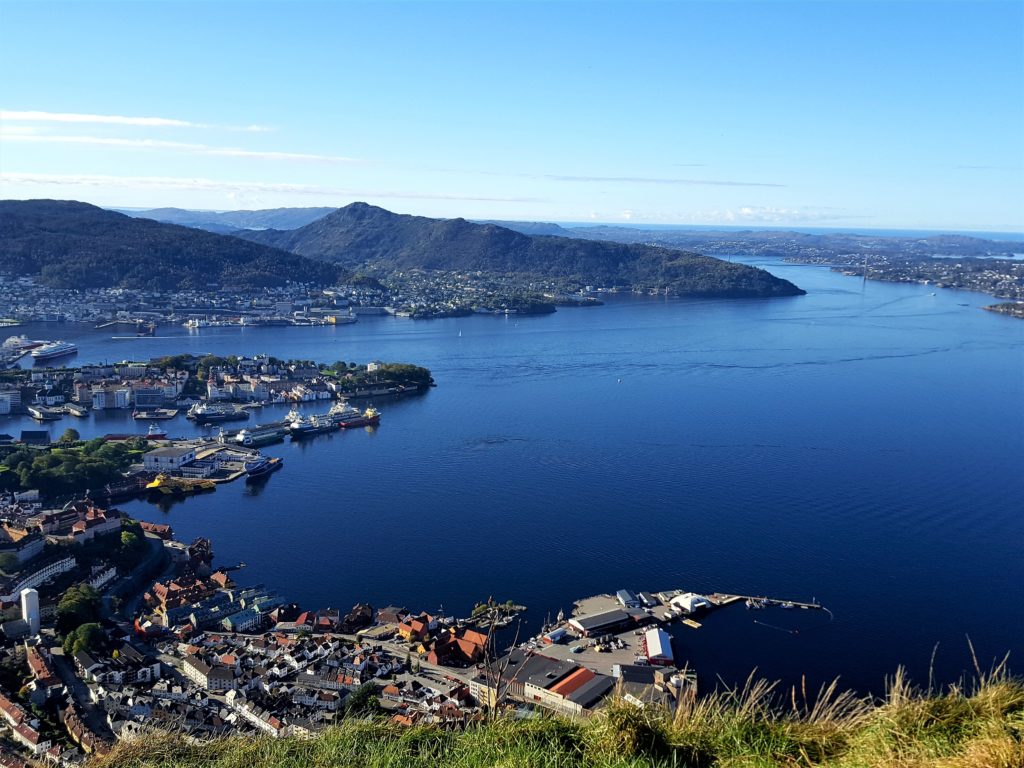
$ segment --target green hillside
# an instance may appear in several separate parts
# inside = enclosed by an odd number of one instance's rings
[[[1024,760],[1024,683],[998,672],[967,690],[960,687],[930,695],[911,689],[899,673],[879,702],[827,689],[812,706],[801,691],[778,697],[770,684],[750,684],[743,690],[718,694],[682,704],[675,715],[618,701],[590,720],[572,721],[556,718],[525,720],[506,718],[457,731],[428,726],[404,728],[381,721],[348,721],[313,739],[234,738],[197,745],[177,737],[155,737],[120,745],[111,756],[93,761],[93,768],[436,768],[767,768],[771,766],[818,768],[1022,768]]]
[[[256,288],[281,285],[301,274],[303,282],[333,285],[339,276],[338,267],[237,238],[125,215],[75,201],[35,200],[24,201],[0,200],[0,272],[36,276],[41,284],[56,288],[87,288],[110,287],[167,290],[224,288]]]
[[[389,270],[426,269],[493,272],[566,278],[598,286],[618,286],[666,291],[676,295],[712,297],[752,298],[802,295],[802,289],[763,270],[689,252],[640,244],[627,244],[549,236],[531,236],[492,224],[479,224],[460,219],[436,219],[398,214],[364,203],[353,203],[298,229],[241,232],[236,235],[311,258],[323,260],[353,268],[366,263]]]

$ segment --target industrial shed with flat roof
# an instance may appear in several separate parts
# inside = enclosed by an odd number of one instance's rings
[[[596,634],[609,633],[627,628],[635,624],[635,618],[625,611],[618,608],[608,611],[587,616],[575,617],[569,620],[569,624],[585,636],[591,636]]]

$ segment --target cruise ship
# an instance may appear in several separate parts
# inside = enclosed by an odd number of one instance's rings
[[[2,343],[2,350],[21,354],[42,346],[47,342],[29,339],[23,334],[19,336],[10,336]]]
[[[47,360],[76,353],[78,349],[74,343],[62,341],[57,341],[40,346],[32,350],[30,354],[36,360]]]

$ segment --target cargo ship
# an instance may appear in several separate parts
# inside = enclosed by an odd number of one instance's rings
[[[40,361],[48,360],[77,353],[78,348],[74,343],[63,341],[56,341],[51,343],[40,346],[32,350],[30,354],[35,360]]]
[[[239,420],[246,420],[250,417],[248,411],[237,409],[229,405],[199,403],[192,406],[187,413],[186,418],[193,420],[198,424],[208,424]]]
[[[247,480],[264,477],[277,470],[283,466],[283,459],[274,457],[272,458],[258,456],[250,461],[246,461],[243,465],[247,475]]]

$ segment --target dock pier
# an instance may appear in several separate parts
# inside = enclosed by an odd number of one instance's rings
[[[742,600],[749,600],[765,606],[793,607],[802,609],[825,610],[824,606],[816,602],[806,602],[761,596],[724,594],[720,593],[713,593],[707,597],[715,606],[724,606]]]

